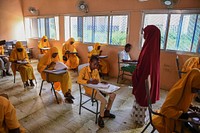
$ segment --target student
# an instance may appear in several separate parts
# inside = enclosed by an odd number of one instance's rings
[[[25,129],[21,127],[19,123],[16,115],[16,111],[14,107],[8,99],[2,96],[0,96],[0,133],[7,133],[5,132],[14,133],[24,133],[25,131]]]
[[[40,48],[50,48],[50,46],[47,36],[43,36],[38,45],[38,47],[40,51],[41,54],[46,54],[48,50],[43,50]]]
[[[76,81],[80,84],[97,84],[101,81],[100,80],[98,69],[99,64],[98,62],[98,58],[95,56],[91,56],[89,64],[89,66],[87,66],[81,69],[81,70],[78,77],[78,81]],[[96,90],[94,92],[95,99],[99,100],[101,102],[100,109],[100,114],[98,120],[98,124],[100,127],[104,127],[104,123],[103,118],[107,117],[111,118],[115,118],[115,115],[110,113],[111,108],[113,103],[116,96],[116,94],[114,93],[109,93],[109,100],[107,101],[105,97],[104,97],[100,91]],[[84,87],[85,91],[86,94],[92,96],[92,88]]]
[[[191,69],[196,68],[200,69],[200,57],[190,57],[190,58],[186,60],[182,68],[182,71],[185,72],[189,72]],[[199,93],[197,97],[196,95],[195,101],[200,102],[200,95]],[[182,74],[183,77],[185,74]]]
[[[74,38],[70,38],[67,40],[68,41],[64,43],[62,48],[63,60],[66,65],[70,68],[72,69],[76,69],[78,67],[79,63],[79,59],[77,55],[75,54],[70,54],[70,52],[77,52],[77,51],[74,46],[75,45],[73,45],[75,41]]]
[[[131,60],[129,52],[130,52],[131,48],[131,44],[127,43],[125,46],[125,49],[124,50],[120,52],[120,57],[119,55],[120,61],[127,63],[130,62],[138,62],[135,60]],[[136,67],[136,65],[124,64],[122,64],[121,67],[122,70],[129,72],[132,74]]]
[[[158,132],[167,133],[177,132],[181,132],[181,126],[183,126],[183,125],[179,119],[183,119],[187,120],[189,116],[195,116],[195,114],[191,113],[189,114],[187,113],[193,99],[195,90],[197,92],[200,88],[200,70],[199,70],[195,68],[190,71],[183,77],[179,80],[177,82],[170,90],[168,93],[166,98],[161,108],[159,113],[160,113],[164,116],[155,115],[153,118],[153,123]],[[184,128],[184,132],[186,132],[187,129]]]
[[[109,72],[109,66],[108,61],[107,63],[104,59],[100,59],[99,62],[100,67],[99,65],[100,69],[99,67],[100,71],[100,73],[104,75],[107,75]],[[92,55],[95,56],[100,56],[102,52],[102,50],[100,50],[101,46],[99,43],[95,43],[94,46],[93,50],[88,54],[89,59]]]
[[[66,73],[58,75],[50,74],[48,75],[49,81],[55,82],[57,83],[54,83],[56,91],[57,89],[58,91],[60,87],[59,87],[61,84],[61,89],[66,101],[70,103],[74,103],[73,102],[74,97],[71,95],[71,91],[72,85],[70,76],[69,72],[66,72]],[[46,80],[46,75],[44,71],[45,69],[49,70],[53,70],[55,65],[57,61],[59,61],[58,49],[56,47],[52,47],[43,57],[42,56],[39,62],[38,61],[37,69],[39,73],[40,73],[43,80]]]
[[[7,56],[0,58],[0,69],[4,70],[3,71],[3,75],[6,76],[4,75],[11,76],[13,75],[10,73],[11,62],[9,62],[9,60]],[[2,44],[0,47],[0,55],[4,55],[4,48]],[[6,69],[6,73],[4,69],[4,67]]]
[[[23,82],[25,87],[28,86],[29,86],[28,80],[30,80],[30,85],[33,86],[34,86],[34,84],[32,80],[36,79],[35,78],[33,71],[33,68],[29,62],[29,59],[25,49],[24,48],[24,47],[20,41],[17,41],[16,44],[15,48],[13,49],[9,58],[9,61],[12,62],[11,67],[12,70],[14,75],[16,75],[16,71],[20,71],[19,72],[21,76],[22,82]],[[21,64],[17,63],[17,61],[22,61],[27,63],[25,64]]]
[[[147,121],[145,113],[147,110],[148,104],[146,96],[145,85],[145,81],[147,78],[149,74],[150,76],[151,83],[150,96],[152,104],[159,100],[160,80],[160,40],[161,36],[160,31],[156,26],[152,25],[148,25],[148,26],[144,28],[144,37],[145,41],[138,59],[138,63],[136,68],[133,73],[132,77],[133,89],[132,93],[135,97],[135,101],[133,107],[133,114],[135,118],[135,122],[141,125],[145,124]]]

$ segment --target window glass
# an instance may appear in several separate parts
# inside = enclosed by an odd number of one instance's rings
[[[71,37],[73,37],[76,41],[78,38],[78,24],[77,17],[71,17],[71,27],[70,25],[71,31]],[[67,39],[66,38],[66,40],[67,40]]]
[[[128,15],[116,15],[108,16],[102,15],[104,16],[84,16],[86,17],[77,16],[75,17],[65,16],[65,27],[69,27],[67,26],[69,25],[70,32],[69,33],[66,29],[65,32],[65,36],[71,37],[75,38],[75,40],[84,41],[82,42],[89,43],[93,43],[97,42],[105,44],[118,45],[125,45],[126,43],[127,38],[128,20]],[[71,22],[70,24],[67,23]],[[66,37],[65,38],[66,41]]]
[[[93,42],[94,38],[94,31],[93,33],[94,29],[93,21],[92,17],[83,17],[83,41],[86,42]]]
[[[172,14],[170,18],[169,30],[168,35],[167,41],[167,45],[166,49],[169,50],[177,50],[178,48],[177,42],[178,40],[178,35],[179,29],[180,19],[181,15],[179,14]]]
[[[165,38],[166,34],[167,24],[167,16],[169,15],[165,14],[146,14],[144,18],[144,24],[143,28],[144,28],[148,25],[153,25],[157,26],[160,30],[161,34],[161,49],[164,49]],[[143,37],[142,40],[142,44],[143,46],[144,41]]]
[[[93,33],[94,35],[94,41],[92,42],[96,42],[107,43],[108,33],[108,16],[96,16],[98,17],[94,17],[94,27],[93,25],[94,29]]]
[[[125,45],[126,43],[127,34],[127,30],[128,16],[127,15],[123,15],[121,16],[110,16],[110,30],[109,43],[113,45]]]

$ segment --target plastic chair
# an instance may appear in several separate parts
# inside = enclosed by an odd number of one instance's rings
[[[97,124],[98,117],[99,111],[98,112],[99,108],[98,110],[99,105],[98,100],[97,101],[94,97],[94,90],[93,88],[92,96],[90,96],[86,94],[85,94],[84,90],[83,85],[79,84],[80,99],[79,114],[80,116],[81,112],[81,108],[83,108],[95,114],[96,118],[95,119],[95,123]],[[96,103],[96,111],[94,111],[91,109],[85,106],[84,105],[89,102],[91,101],[93,107],[94,103]],[[87,63],[85,64],[79,65],[78,68],[78,72],[80,72],[80,70],[84,67],[89,65],[89,63]],[[88,99],[84,101],[83,100],[83,96],[89,97],[88,98]]]
[[[181,71],[179,61],[179,56],[177,54],[176,61],[176,67],[177,65],[179,80],[181,78],[181,74],[185,74],[186,72]]]

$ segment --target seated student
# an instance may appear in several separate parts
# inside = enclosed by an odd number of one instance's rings
[[[131,60],[129,52],[130,52],[131,48],[131,43],[130,45],[129,43],[125,45],[125,49],[124,50],[120,52],[120,57],[119,55],[120,61],[125,62],[138,62],[135,60]],[[122,64],[121,67],[122,70],[130,72],[132,74],[136,67],[136,65]]]
[[[99,59],[99,63],[100,67],[99,69],[101,74],[105,75],[108,74],[109,70],[109,66],[108,62],[107,62],[103,59]],[[93,50],[90,52],[89,51],[88,57],[90,58],[92,56],[100,56],[102,52],[102,50],[100,50],[101,46],[99,43],[95,43],[94,46]]]
[[[77,51],[74,46],[75,45],[73,45],[75,41],[74,38],[69,38],[67,42],[64,43],[62,48],[63,60],[64,62],[68,67],[72,69],[76,69],[78,67],[79,63],[79,59],[77,55],[75,54],[68,54],[71,52],[77,52]]]
[[[33,68],[29,62],[29,59],[26,51],[24,47],[20,41],[17,41],[16,44],[15,48],[13,49],[9,58],[9,61],[12,62],[11,67],[12,70],[14,75],[16,75],[16,71],[20,71],[19,72],[21,76],[21,78],[25,86],[29,86],[28,80],[30,80],[30,85],[33,86],[34,86],[34,84],[32,80],[36,79],[35,78],[33,71]],[[26,64],[21,64],[16,62],[20,61],[27,62]]]
[[[21,127],[19,123],[16,115],[16,111],[14,107],[9,100],[1,95],[0,98],[0,133],[7,133],[5,132],[14,133],[24,133],[25,131],[25,129]]]
[[[46,54],[48,50],[43,50],[40,48],[50,48],[50,46],[47,36],[43,36],[38,45],[39,51],[40,49],[40,54]]]
[[[187,59],[183,65],[182,70],[184,72],[189,72],[191,69],[196,68],[200,69],[200,57],[189,57],[191,58]],[[200,94],[197,95],[199,96],[196,96],[195,100],[198,102],[200,102]],[[182,74],[183,76],[186,74]]]
[[[177,132],[181,132],[181,125],[182,125],[181,121],[178,121],[179,117],[181,119],[188,119],[189,116],[193,114],[188,114],[187,112],[193,99],[194,95],[194,93],[193,93],[195,89],[198,90],[200,89],[200,70],[199,70],[195,68],[190,71],[175,84],[170,90],[160,110],[160,113],[165,116],[159,116],[157,115],[153,116],[153,123],[156,128],[158,131],[159,132],[166,133],[170,133],[175,131]],[[188,129],[183,129],[186,130]]]
[[[74,97],[71,95],[71,91],[72,85],[70,76],[69,72],[66,72],[66,73],[58,75],[50,74],[48,75],[49,81],[56,82],[55,84],[54,82],[55,89],[58,90],[61,88],[63,94],[65,98],[65,100],[69,102],[69,103],[73,103],[73,101]],[[45,70],[53,70],[56,63],[56,62],[60,60],[59,57],[58,53],[58,49],[56,47],[52,47],[43,57],[42,56],[39,62],[38,61],[37,69],[39,73],[40,73],[43,80],[46,80],[46,75],[44,71]],[[61,83],[61,87],[60,86]]]
[[[94,56],[93,55],[90,59],[89,66],[82,68],[79,74],[77,82],[80,84],[97,84],[101,81],[100,80],[98,69],[99,64],[98,61],[98,57]],[[100,110],[100,114],[98,120],[98,124],[100,127],[104,127],[104,123],[103,118],[107,117],[111,118],[115,118],[115,115],[111,114],[110,111],[114,100],[116,96],[116,94],[114,93],[109,93],[109,100],[107,101],[105,97],[104,97],[100,91],[96,90],[94,92],[95,98],[101,102]],[[92,89],[87,87],[84,87],[85,91],[85,93],[91,96],[92,94]]]
[[[3,75],[6,76],[4,75],[12,76],[11,72],[10,74],[11,61],[10,63],[8,57],[5,56],[5,57],[0,58],[0,69],[4,70],[3,71]],[[2,44],[0,47],[0,55],[4,55],[4,48]],[[6,73],[4,69],[4,67],[6,69]]]

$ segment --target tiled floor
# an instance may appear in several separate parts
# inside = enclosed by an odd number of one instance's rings
[[[132,94],[132,88],[126,84],[131,84],[127,81],[125,81],[124,84],[116,84],[116,79],[112,78],[105,80],[111,83],[120,86],[120,90],[116,92],[117,94],[116,100],[115,100],[113,105],[112,112],[116,115],[116,119],[104,119],[105,124],[105,128],[99,128],[97,124],[95,124],[95,115],[83,109],[81,115],[79,115],[79,89],[76,83],[77,76],[77,72],[70,71],[71,76],[73,84],[72,91],[72,95],[75,97],[74,104],[70,104],[63,102],[63,96],[61,93],[57,93],[61,103],[57,104],[54,96],[50,89],[50,84],[45,83],[43,88],[41,97],[40,98],[39,93],[41,82],[40,74],[37,71],[37,60],[32,60],[32,64],[34,68],[34,72],[37,80],[37,85],[33,88],[28,88],[24,89],[21,80],[19,73],[17,73],[16,79],[16,83],[13,83],[13,76],[9,77],[8,76],[0,79],[0,93],[7,93],[11,102],[15,107],[17,111],[17,115],[20,122],[23,127],[26,128],[27,132],[34,133],[71,133],[75,132],[86,133],[91,133],[95,132],[102,133],[111,132],[130,133],[134,133],[141,132],[144,127],[141,127],[133,122],[133,118],[131,117],[134,98]],[[166,91],[161,90],[161,99],[154,106],[154,110],[161,106],[166,95]],[[151,128],[150,126],[146,132],[150,132]]]

